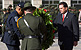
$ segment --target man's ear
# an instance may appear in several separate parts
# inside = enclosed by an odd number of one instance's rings
[[[66,6],[66,11],[68,9]]]
[[[21,11],[21,8],[19,8],[19,11]]]

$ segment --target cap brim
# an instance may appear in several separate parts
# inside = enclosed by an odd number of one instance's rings
[[[36,9],[36,7],[34,6],[30,6],[28,7],[24,7],[23,10],[25,10],[31,8]]]

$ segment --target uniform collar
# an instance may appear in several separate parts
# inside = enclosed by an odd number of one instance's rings
[[[13,11],[15,12],[17,16],[20,16],[16,10]]]
[[[33,14],[29,13],[25,14],[28,15],[32,15],[33,17]]]

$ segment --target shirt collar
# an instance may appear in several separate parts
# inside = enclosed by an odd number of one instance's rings
[[[63,16],[64,15],[64,19],[65,18],[68,12],[65,13],[65,14],[62,14],[62,18]]]

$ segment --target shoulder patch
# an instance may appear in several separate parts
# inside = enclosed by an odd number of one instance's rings
[[[19,16],[15,16],[14,18],[17,23],[18,17]]]
[[[18,18],[17,22],[17,26],[19,29],[18,21],[19,23],[19,20],[23,17],[19,17],[21,18]]]

